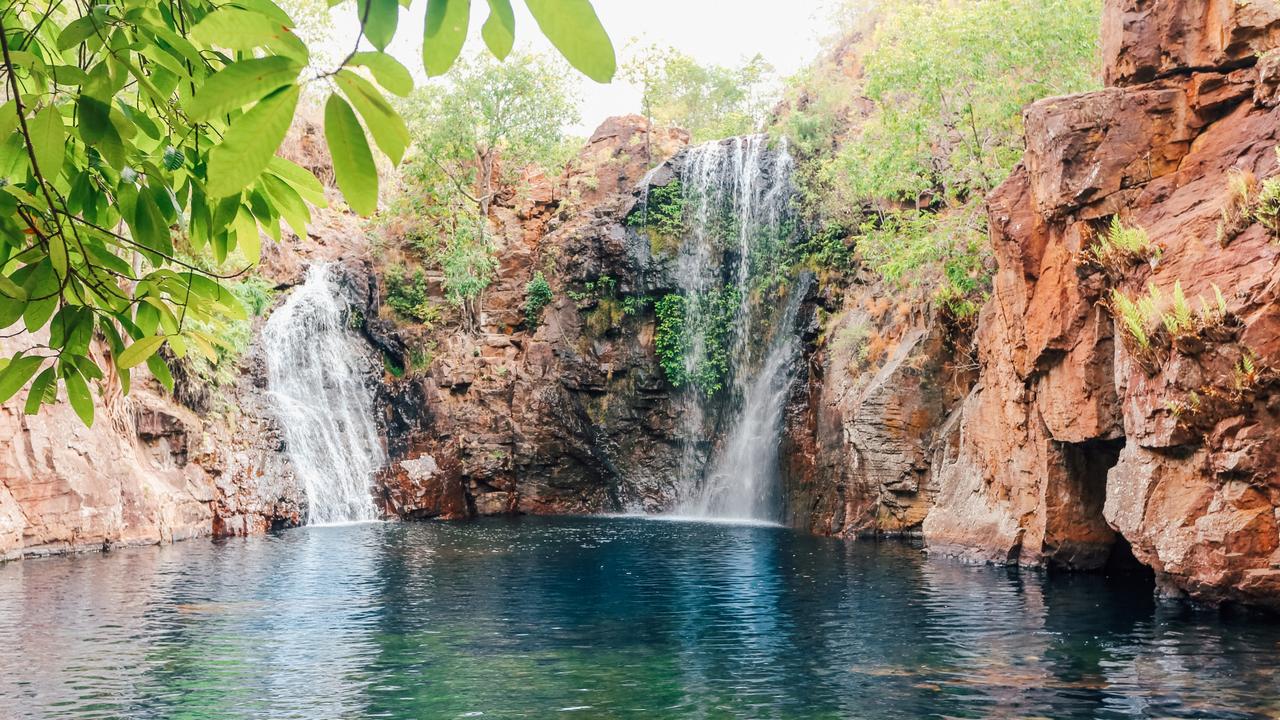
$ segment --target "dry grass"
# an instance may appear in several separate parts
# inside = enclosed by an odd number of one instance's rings
[[[1259,182],[1253,172],[1234,170],[1229,174],[1227,191],[1221,202],[1220,217],[1216,227],[1216,240],[1220,247],[1225,247],[1254,222],[1253,211],[1259,189]]]

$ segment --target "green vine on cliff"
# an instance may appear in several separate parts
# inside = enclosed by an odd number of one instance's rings
[[[693,298],[674,293],[661,297],[654,305],[657,320],[655,347],[660,365],[668,382],[678,389],[691,385],[708,397],[716,395],[723,389],[729,373],[733,323],[742,298],[736,287],[729,287],[711,291]]]
[[[683,186],[677,178],[666,185],[650,188],[644,202],[625,219],[628,226],[640,229],[647,235],[653,255],[671,255],[678,249],[684,233],[684,217],[685,203]]]

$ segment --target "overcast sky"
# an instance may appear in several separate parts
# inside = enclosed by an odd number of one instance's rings
[[[758,52],[783,76],[791,74],[818,54],[818,39],[830,33],[830,21],[835,0],[618,0],[592,0],[594,5],[622,60],[630,42],[638,37],[640,44],[670,45],[704,63],[732,65]],[[601,85],[574,73],[580,87],[582,121],[569,131],[586,136],[606,117],[639,110],[639,90],[619,79],[608,85]],[[419,1],[401,15],[398,35],[389,50],[409,68],[422,76],[420,53],[422,18],[427,3]],[[517,47],[539,51],[552,51],[521,2],[513,2],[517,15]],[[472,0],[472,18],[466,52],[483,46],[478,32],[488,12],[487,2]],[[354,7],[348,2],[333,10],[340,36],[354,37]],[[337,42],[350,42],[339,36]]]

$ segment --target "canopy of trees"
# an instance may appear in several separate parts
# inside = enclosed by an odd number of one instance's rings
[[[623,71],[626,78],[642,88],[642,113],[658,124],[679,127],[689,131],[696,142],[757,132],[773,102],[769,84],[773,77],[773,68],[758,54],[733,67],[698,64],[693,58],[672,48],[649,46],[641,48],[624,64]]]
[[[859,256],[889,282],[932,287],[945,310],[962,319],[975,313],[990,282],[983,197],[1006,177],[1023,153],[1022,108],[1040,98],[1095,88],[1100,0],[883,0],[860,14],[861,24],[828,49],[825,58],[795,79],[777,129],[801,157],[800,171],[810,222],[826,229],[816,236],[830,240],[852,238]],[[840,254],[824,247],[824,259]],[[849,37],[862,38],[855,46],[847,45]]]

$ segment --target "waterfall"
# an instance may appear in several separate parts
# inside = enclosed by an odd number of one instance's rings
[[[325,264],[314,264],[308,271],[304,282],[269,319],[263,332],[270,398],[285,439],[285,448],[308,499],[307,524],[326,524],[378,519],[371,492],[371,476],[383,464],[384,454],[375,425],[371,396],[365,381],[367,374],[360,347],[348,327],[348,307]]]
[[[791,179],[793,162],[784,145],[772,150],[765,136],[755,135],[700,145],[688,151],[680,177],[683,188],[685,234],[676,260],[675,279],[685,303],[684,369],[687,378],[723,377],[723,384],[688,382],[681,400],[687,432],[721,437],[719,442],[698,436],[686,439],[682,461],[679,514],[726,519],[778,520],[781,513],[778,479],[778,452],[784,407],[793,375],[798,346],[795,327],[803,290],[788,268],[792,231],[791,204],[795,194]]]

